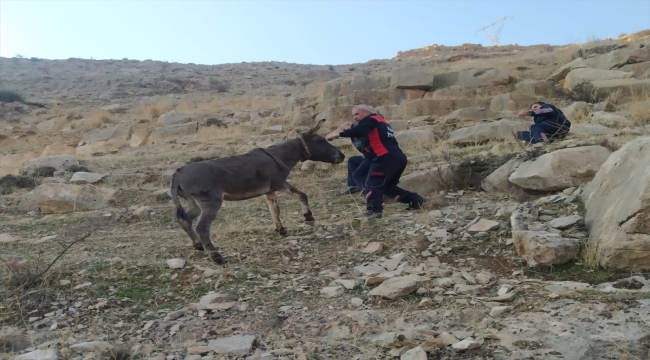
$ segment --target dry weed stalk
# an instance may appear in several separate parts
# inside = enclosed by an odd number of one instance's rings
[[[4,264],[9,273],[9,277],[7,284],[16,289],[21,290],[25,290],[33,287],[43,282],[44,276],[61,257],[74,245],[83,241],[93,234],[96,229],[92,229],[87,231],[80,237],[69,244],[56,256],[54,260],[47,265],[44,270],[40,271],[40,256],[36,263],[20,263],[16,261],[7,261],[0,257],[0,261]]]

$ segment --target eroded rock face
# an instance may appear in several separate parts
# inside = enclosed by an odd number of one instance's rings
[[[564,238],[558,234],[544,231],[513,231],[513,239],[517,253],[520,256],[525,260],[529,266],[535,266],[539,265],[548,266],[566,263],[576,257],[580,248],[580,242],[576,239]]]
[[[601,266],[620,269],[650,270],[650,136],[645,136],[633,140],[611,155],[607,161],[602,165],[593,180],[585,188],[582,197],[587,210],[584,222],[589,230],[589,245],[596,247]]]
[[[117,190],[108,188],[86,185],[80,185],[53,183],[42,184],[35,189],[21,202],[20,207],[24,210],[34,211],[39,209],[45,213],[68,213],[76,211],[95,210],[101,209],[107,207],[114,198]]]
[[[588,182],[593,178],[600,167],[607,159],[612,152],[606,148],[598,145],[557,150],[541,156],[535,160],[525,162],[519,166],[515,172],[509,177],[509,181],[525,189],[540,191],[548,191],[563,190],[568,188],[582,185]]]

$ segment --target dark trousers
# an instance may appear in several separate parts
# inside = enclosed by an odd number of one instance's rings
[[[369,166],[365,166],[365,171],[359,166],[363,163],[364,157],[362,156],[353,156],[348,158],[348,162],[347,183],[348,188],[353,187],[361,189],[363,188],[362,185],[363,181],[366,177]],[[357,174],[357,169],[359,171]],[[361,181],[358,180],[361,179]]]
[[[569,126],[565,125],[560,125],[552,123],[541,122],[530,126],[530,131],[521,131],[517,132],[516,136],[518,140],[529,142],[533,144],[538,143],[543,141],[543,134],[550,140],[560,139],[565,138],[569,131]]]
[[[408,203],[420,200],[420,195],[403,189],[397,186],[400,178],[406,167],[407,163],[406,155],[399,151],[394,151],[369,161],[365,159],[359,167],[363,170],[366,165],[368,169],[363,186],[363,194],[365,195],[367,204],[367,210],[378,211],[383,211],[383,196],[387,196],[399,202]]]

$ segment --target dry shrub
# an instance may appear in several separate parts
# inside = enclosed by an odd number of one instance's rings
[[[596,246],[588,244],[586,244],[582,249],[580,256],[581,261],[586,268],[591,269],[596,269],[600,266],[598,259],[598,252]]]
[[[634,119],[638,123],[641,125],[645,125],[650,124],[650,101],[647,100],[636,102],[629,104],[627,109],[625,113]]]
[[[182,101],[177,104],[175,108],[177,111],[184,112],[189,112],[193,111],[197,109],[197,105],[193,102],[188,100],[184,101]]]
[[[103,124],[110,120],[110,113],[106,111],[100,110],[92,113],[88,116],[81,120],[81,123],[79,127],[83,130],[89,130],[99,128]]]
[[[82,119],[83,117],[83,116],[76,113],[76,112],[73,111],[67,114],[69,115],[66,116],[66,120],[70,121]]]
[[[136,109],[136,113],[140,116],[145,119],[154,121],[158,119],[161,115],[167,112],[172,110],[174,107],[172,103],[168,102],[160,102],[156,103],[150,104],[145,104],[140,106]]]

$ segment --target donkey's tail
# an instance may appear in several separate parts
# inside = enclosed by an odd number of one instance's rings
[[[171,184],[170,193],[173,203],[176,208],[176,215],[177,219],[182,220],[187,220],[187,216],[185,211],[181,205],[180,201],[178,196],[179,184],[176,173],[174,173],[172,177]]]

